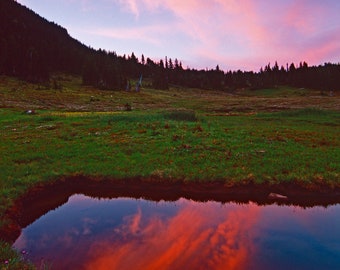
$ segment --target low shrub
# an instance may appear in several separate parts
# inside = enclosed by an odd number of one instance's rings
[[[183,121],[194,122],[198,121],[195,111],[189,110],[177,110],[175,111],[171,111],[164,113],[164,118],[171,120],[178,121]]]

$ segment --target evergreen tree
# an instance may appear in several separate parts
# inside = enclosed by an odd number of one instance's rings
[[[138,63],[138,59],[135,55],[133,51],[129,59],[132,63],[137,64]]]
[[[174,69],[174,68],[171,58],[169,60],[168,66],[170,70]]]
[[[168,69],[169,68],[168,63],[167,56],[165,56],[165,68]]]
[[[164,69],[164,63],[162,59],[161,59],[159,63],[159,67],[162,69]]]

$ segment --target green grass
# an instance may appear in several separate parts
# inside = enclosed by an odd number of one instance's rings
[[[197,118],[195,113],[149,112],[88,113],[84,114],[41,111],[36,115],[24,115],[11,109],[0,110],[1,132],[4,136],[0,143],[0,147],[5,154],[0,164],[2,192],[19,193],[35,183],[64,176],[78,174],[90,176],[110,176],[116,178],[162,175],[170,179],[183,179],[187,181],[205,181],[218,180],[236,183],[247,181],[264,182],[281,182],[290,180],[301,181],[311,181],[321,177],[326,181],[335,182],[339,177],[339,144],[338,133],[340,124],[338,113],[329,111],[305,110],[292,112],[226,117],[201,115]]]
[[[22,255],[13,250],[9,244],[5,242],[0,241],[0,269],[3,270],[30,270],[37,269],[27,261],[24,257],[26,255]]]
[[[64,176],[79,175],[122,179],[130,177],[157,178],[166,181],[183,181],[192,182],[221,181],[229,185],[252,183],[292,183],[304,185],[319,184],[340,187],[340,129],[339,97],[315,96],[316,92],[309,92],[304,95],[299,94],[302,90],[283,87],[275,90],[259,90],[251,92],[252,96],[246,91],[236,95],[215,91],[203,91],[195,89],[172,89],[165,91],[144,88],[140,94],[121,91],[103,91],[81,86],[79,80],[61,76],[58,81],[62,86],[62,91],[48,90],[7,77],[0,77],[0,96],[3,104],[0,110],[0,150],[2,154],[0,161],[0,226],[6,225],[5,212],[15,199],[37,183],[53,181]],[[27,115],[22,112],[27,109],[35,109],[37,114]],[[123,111],[126,103],[131,104],[133,111]],[[6,246],[0,243],[2,255]]]
[[[166,119],[177,121],[183,121],[196,122],[198,119],[196,114],[195,111],[187,110],[177,110],[175,111],[170,111],[163,114]]]
[[[301,88],[297,88],[282,86],[281,86],[274,88],[270,88],[254,90],[249,90],[243,91],[242,95],[254,96],[275,97],[287,97],[298,96],[296,97],[303,96],[301,97],[310,95],[311,91],[309,89]]]

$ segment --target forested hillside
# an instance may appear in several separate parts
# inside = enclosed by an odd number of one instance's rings
[[[276,63],[267,65],[258,72],[250,71],[223,71],[217,65],[214,69],[199,70],[182,67],[182,63],[177,59],[165,58],[157,62],[142,55],[139,60],[133,52],[128,56],[120,56],[115,53],[104,50],[95,50],[86,46],[69,35],[66,29],[41,17],[37,14],[13,0],[0,0],[0,74],[15,76],[33,82],[45,82],[49,80],[51,74],[55,72],[63,72],[82,76],[84,84],[92,85],[104,89],[124,89],[129,79],[137,79],[141,76],[151,78],[153,88],[166,89],[171,85],[177,85],[205,89],[216,89],[230,91],[240,88],[256,89],[284,85],[336,91],[340,90],[340,63],[328,63],[318,66],[308,66],[307,62],[285,64],[280,66]]]
[[[43,81],[48,79],[50,73],[56,71],[60,71],[72,73],[79,73],[82,68],[83,62],[83,57],[89,52],[88,48],[69,36],[66,29],[53,23],[49,22],[32,11],[12,0],[0,0],[0,73],[8,75],[17,76],[32,81]]]

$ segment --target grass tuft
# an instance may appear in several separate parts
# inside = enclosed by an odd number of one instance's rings
[[[170,111],[163,114],[166,120],[167,119],[177,121],[183,121],[194,122],[198,121],[197,115],[196,115],[195,111],[189,110],[173,110],[175,111]]]

